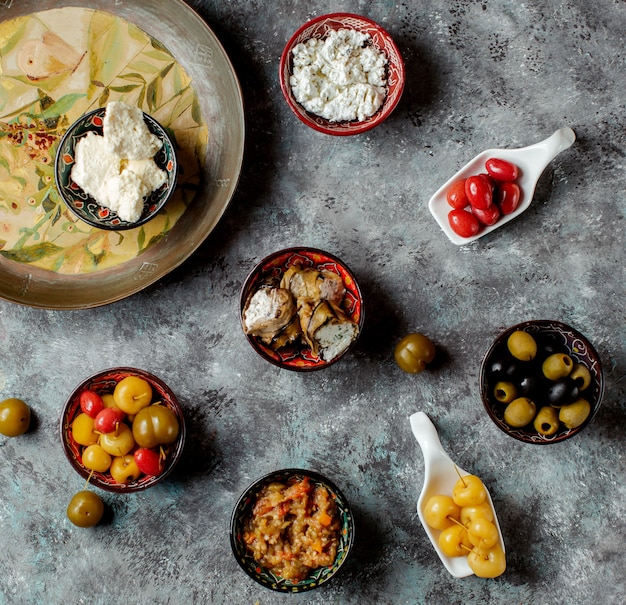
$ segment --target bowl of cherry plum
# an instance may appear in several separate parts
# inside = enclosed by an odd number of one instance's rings
[[[604,388],[602,365],[598,354],[587,338],[575,329],[558,321],[536,320],[521,323],[507,329],[498,336],[483,358],[480,373],[480,392],[485,409],[494,423],[507,434],[523,442],[534,444],[551,444],[561,442],[581,432],[591,421],[601,404]]]
[[[101,371],[82,381],[70,394],[63,409],[60,425],[61,439],[65,454],[72,467],[91,484],[109,492],[128,493],[144,490],[161,481],[170,474],[182,455],[186,432],[182,408],[173,392],[160,378],[144,370],[127,367],[117,367]]]

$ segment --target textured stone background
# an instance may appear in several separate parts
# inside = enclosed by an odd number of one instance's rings
[[[188,3],[204,18],[226,48],[239,76],[245,99],[247,127],[246,155],[239,188],[222,222],[192,258],[156,285],[111,306],[81,311],[45,311],[0,302],[0,395],[26,398],[37,414],[34,429],[20,439],[0,440],[0,602],[9,604],[220,603],[272,605],[286,603],[390,604],[615,604],[624,602],[625,473],[624,448],[624,354],[625,62],[626,3],[622,0],[517,0],[321,1],[194,0]],[[90,373],[113,365],[132,365],[150,370],[168,382],[183,402],[191,431],[184,461],[171,479],[148,492],[126,497],[106,495],[107,522],[90,531],[73,527],[65,517],[66,502],[84,484],[65,461],[58,436],[59,413],[69,390]],[[269,470],[293,465],[318,469],[339,484],[355,508],[359,533],[356,551],[339,579],[311,594],[283,596],[258,586],[240,570],[231,554],[227,531],[232,507],[246,484]],[[304,375],[278,370],[255,355],[238,326],[238,294],[246,273],[267,253],[292,245],[318,246],[342,257],[357,275],[366,296],[366,326],[355,352],[322,373]],[[478,392],[478,367],[484,351],[502,328],[532,318],[557,319],[578,328],[597,346],[606,370],[606,396],[601,410],[586,432],[569,442],[548,447],[528,446],[506,437],[484,415]],[[357,137],[331,138],[307,129],[293,116],[282,98],[277,77],[280,52],[295,29],[310,17],[341,10],[363,14],[382,24],[394,37],[407,63],[407,85],[399,108],[381,127]],[[492,493],[507,546],[508,571],[497,580],[452,579],[436,557],[414,512],[423,477],[423,460],[408,423],[411,412],[425,410],[438,427],[444,447],[460,465],[482,477]],[[472,156],[490,147],[519,147],[539,141],[566,124],[575,129],[579,140],[545,171],[531,208],[517,221],[468,246],[453,246],[438,228],[426,207],[430,195]],[[428,372],[412,377],[399,371],[392,358],[393,345],[408,331],[424,331],[438,344],[438,360]]]

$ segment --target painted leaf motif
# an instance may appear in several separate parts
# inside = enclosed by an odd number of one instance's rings
[[[194,96],[192,104],[192,109],[191,113],[194,121],[197,125],[202,125],[202,117],[200,107],[198,102],[197,97]]]
[[[136,72],[132,72],[134,73],[122,74],[118,78],[131,81],[135,81],[141,83],[146,83],[146,80],[142,74]]]
[[[108,88],[112,91],[120,93],[125,93],[130,92],[134,90],[140,86],[139,84],[128,84],[130,85],[120,86],[111,86]]]
[[[109,87],[105,87],[100,96],[98,100],[98,105],[102,107],[106,105],[108,101],[110,95],[110,91]]]
[[[160,77],[155,79],[149,83],[146,89],[146,101],[148,108],[153,113],[158,106],[158,98],[159,94],[160,86],[162,80]]]
[[[145,240],[146,235],[145,234],[145,228],[141,226],[137,239],[138,249],[142,251]]]
[[[19,262],[27,263],[34,262],[48,256],[52,256],[58,253],[63,249],[51,242],[43,242],[15,250],[0,250],[0,254],[9,259]]]
[[[65,95],[48,107],[42,110],[42,117],[45,119],[50,119],[58,117],[67,113],[72,109],[77,100],[85,97],[85,94],[74,93]]]
[[[124,48],[125,50],[124,37],[124,28],[119,19],[111,19],[109,26],[105,29],[101,36],[96,40],[92,39],[90,58],[90,68],[91,80],[102,82],[105,86],[111,83],[123,66]],[[100,13],[95,13],[93,21],[97,19],[101,19]]]
[[[0,55],[5,56],[11,51],[22,38],[26,29],[26,21],[22,21],[14,31],[12,35],[7,39],[5,44],[0,48]]]
[[[171,57],[170,53],[153,50],[155,51],[148,51],[144,53],[145,56],[156,60],[165,62],[167,61],[171,61]]]
[[[141,59],[139,59],[132,62],[129,66],[130,68],[140,72],[143,72],[149,74],[154,74],[159,72],[160,68],[149,62]]]

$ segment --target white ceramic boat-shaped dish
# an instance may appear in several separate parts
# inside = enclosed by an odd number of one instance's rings
[[[417,506],[418,515],[426,533],[443,564],[451,575],[458,578],[466,577],[474,573],[470,567],[465,556],[455,557],[448,557],[439,546],[438,539],[440,531],[433,529],[426,523],[423,512],[425,504],[431,496],[442,494],[451,495],[454,487],[459,478],[470,474],[454,463],[443,449],[435,426],[424,412],[418,412],[410,416],[410,422],[413,433],[421,448],[424,459],[424,484],[418,499]],[[498,530],[501,545],[504,551],[504,544],[495,509],[489,492],[485,486],[488,500],[494,513],[494,522]]]
[[[556,156],[574,143],[576,136],[573,130],[567,126],[558,130],[548,138],[531,146],[515,149],[490,149],[483,152],[470,161],[443,185],[436,192],[429,201],[429,208],[433,216],[443,231],[454,244],[465,245],[489,233],[511,221],[522,213],[530,206],[538,180],[547,166]],[[516,164],[520,172],[517,182],[521,190],[521,197],[518,208],[510,214],[501,216],[495,224],[490,226],[483,226],[476,235],[469,237],[461,237],[452,230],[448,218],[448,213],[453,209],[447,202],[446,195],[449,188],[455,181],[475,175],[486,172],[485,163],[488,158],[500,158]]]

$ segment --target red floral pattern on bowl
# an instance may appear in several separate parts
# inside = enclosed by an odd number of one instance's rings
[[[66,457],[73,468],[92,485],[107,491],[119,493],[129,493],[144,490],[161,481],[170,474],[182,455],[186,433],[184,418],[181,406],[173,392],[162,380],[150,373],[139,369],[127,367],[118,367],[101,371],[82,381],[72,392],[66,402],[61,416],[60,429],[61,440]],[[165,449],[166,461],[165,468],[159,476],[143,475],[136,480],[128,483],[117,483],[109,473],[92,471],[82,464],[82,446],[77,443],[72,436],[71,425],[76,416],[81,413],[80,395],[83,390],[93,390],[99,394],[112,393],[117,383],[126,377],[131,375],[143,378],[150,384],[153,392],[153,400],[157,399],[175,413],[179,422],[179,435],[176,441]]]
[[[240,299],[240,318],[243,326],[243,311],[248,300],[258,289],[261,284],[280,279],[285,271],[294,264],[333,272],[341,276],[346,292],[342,304],[342,308],[354,323],[358,325],[360,334],[364,324],[363,301],[361,292],[354,276],[350,270],[340,259],[329,253],[314,248],[294,247],[275,252],[264,259],[253,269],[246,279],[242,288]],[[298,371],[309,371],[325,368],[339,360],[353,347],[357,339],[343,352],[331,360],[325,361],[313,355],[308,347],[297,345],[284,347],[277,351],[261,342],[257,337],[246,334],[249,342],[256,351],[268,361],[282,368]]]

